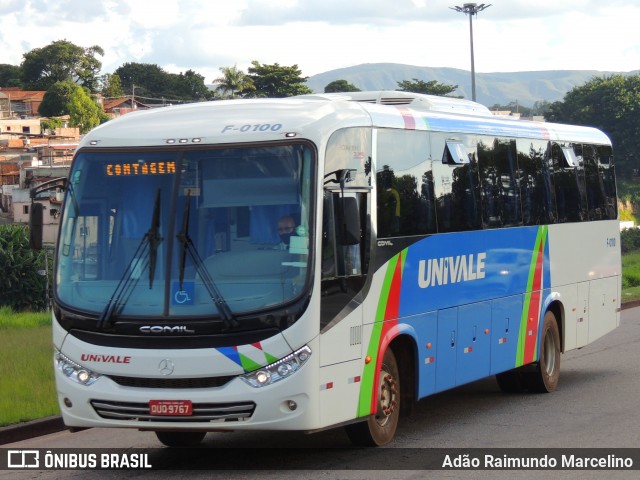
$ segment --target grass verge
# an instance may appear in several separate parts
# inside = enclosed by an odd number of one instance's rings
[[[640,300],[640,251],[634,251],[623,255],[622,260],[623,281],[622,294],[622,301],[625,302],[629,301]]]
[[[57,401],[52,366],[51,313],[15,313],[5,308],[0,308],[0,427],[12,424],[46,417],[59,413]]]

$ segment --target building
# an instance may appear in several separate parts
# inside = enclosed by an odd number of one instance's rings
[[[136,100],[131,97],[119,97],[121,98],[104,99],[101,101],[104,112],[112,118],[114,118],[139,109],[147,109],[152,107]]]
[[[4,87],[0,89],[0,118],[25,117],[32,117],[38,115],[38,109],[43,100],[46,91],[27,91],[23,90],[18,87]]]
[[[70,167],[66,166],[40,166],[20,168],[20,183],[12,188],[7,202],[10,216],[14,223],[28,223],[32,201],[30,195],[31,189],[45,182],[56,178],[68,176]],[[59,220],[63,197],[63,191],[51,191],[38,197],[38,202],[43,204],[44,208],[43,241],[47,243],[55,243],[59,226]]]
[[[41,127],[40,118],[27,118],[16,117],[12,118],[0,118],[0,146],[4,145],[5,147],[18,148],[27,145],[21,141],[23,140],[20,136],[41,135]],[[20,140],[20,143],[8,143],[9,140]]]

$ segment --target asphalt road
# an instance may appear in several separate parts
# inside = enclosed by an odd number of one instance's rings
[[[640,471],[429,471],[420,468],[426,449],[493,448],[640,448],[640,307],[623,311],[620,328],[581,350],[570,352],[562,357],[560,385],[553,394],[502,394],[492,377],[418,402],[411,417],[404,420],[392,445],[384,449],[352,450],[344,432],[340,429],[309,435],[285,432],[256,432],[208,433],[201,450],[175,450],[163,448],[153,433],[119,429],[92,429],[77,433],[61,432],[1,446],[13,449],[44,448],[68,448],[74,451],[84,448],[154,448],[149,454],[151,463],[174,469],[163,471],[133,471],[111,470],[79,471],[0,471],[0,478],[184,478],[320,478],[324,479],[503,478],[558,478],[593,479],[640,478]],[[208,469],[188,471],[194,467]]]

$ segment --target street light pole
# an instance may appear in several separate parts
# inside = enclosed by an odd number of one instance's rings
[[[492,4],[486,4],[466,3],[461,6],[449,7],[452,9],[465,14],[469,15],[470,41],[471,69],[472,100],[476,102],[475,70],[474,59],[473,32],[473,25],[472,20],[474,15],[490,6]]]

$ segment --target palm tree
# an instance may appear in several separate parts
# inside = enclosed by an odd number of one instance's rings
[[[250,92],[255,90],[255,87],[251,79],[241,70],[239,70],[235,65],[232,67],[222,67],[218,70],[222,71],[222,76],[214,79],[214,84],[217,84],[216,90],[222,93],[225,98],[235,98],[248,95]]]

